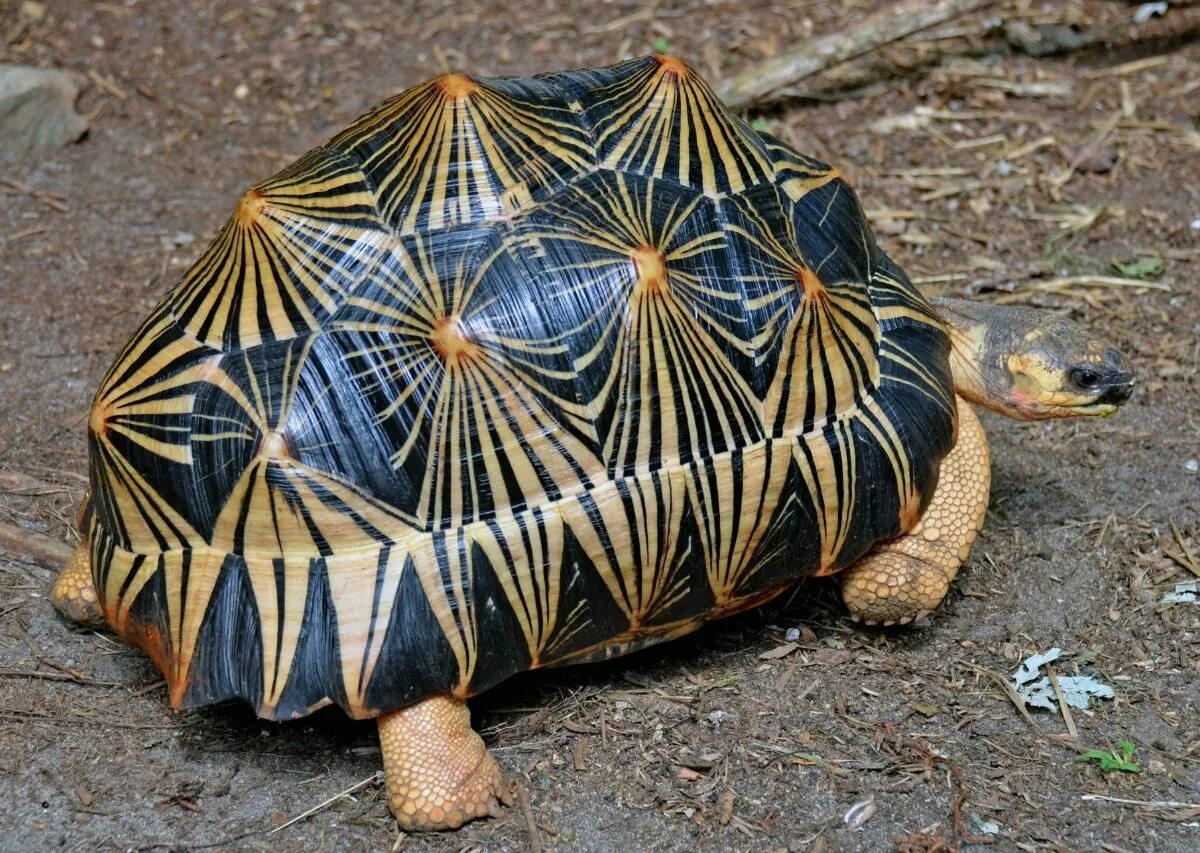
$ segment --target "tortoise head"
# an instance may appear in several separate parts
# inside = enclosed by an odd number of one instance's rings
[[[934,304],[947,324],[953,346],[951,359],[956,391],[970,401],[1014,418],[1028,420],[1092,415],[1111,416],[1130,396],[1135,382],[1128,362],[1118,350],[1087,332],[1082,327],[1051,312],[1026,307],[1004,306],[950,299],[934,299]]]

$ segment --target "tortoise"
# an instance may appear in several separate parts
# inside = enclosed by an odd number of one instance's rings
[[[603,659],[687,634],[705,622],[764,603],[800,578],[841,572],[844,603],[863,623],[889,625],[920,619],[939,605],[982,524],[990,481],[986,438],[967,400],[1022,419],[1111,414],[1130,394],[1133,378],[1120,353],[1048,312],[924,297],[877,245],[846,177],[732,115],[688,65],[653,55],[609,67],[519,79],[445,74],[390,99],[243,196],[215,239],[122,349],[100,384],[88,420],[90,488],[77,521],[83,540],[53,589],[54,602],[72,619],[104,621],[154,660],[178,709],[240,698],[267,719],[292,719],[334,702],[353,718],[378,718],[390,809],[405,829],[452,828],[512,801],[497,764],[471,726],[466,700],[521,670]]]

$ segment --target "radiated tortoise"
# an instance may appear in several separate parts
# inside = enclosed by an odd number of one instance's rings
[[[465,700],[521,670],[618,656],[768,600],[801,577],[841,572],[849,610],[868,624],[906,623],[935,609],[982,523],[990,476],[981,425],[962,398],[1023,418],[1109,413],[1128,396],[1132,379],[1120,355],[1047,313],[950,301],[931,305],[876,245],[855,195],[841,174],[732,116],[694,72],[676,59],[650,57],[604,68],[509,80],[446,74],[392,98],[242,197],[224,228],[118,355],[101,384],[89,417],[90,493],[80,512],[83,543],[55,586],[55,603],[75,619],[103,619],[161,668],[176,708],[242,698],[264,717],[289,720],[334,702],[355,718],[378,717],[391,810],[405,828],[453,828],[508,799],[497,764],[471,729]]]

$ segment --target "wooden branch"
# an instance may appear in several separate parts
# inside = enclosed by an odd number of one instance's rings
[[[0,522],[0,548],[14,554],[23,554],[40,564],[60,569],[71,556],[73,549],[69,546],[44,534],[23,529],[16,526]]]
[[[844,31],[816,37],[740,73],[720,89],[719,96],[732,109],[741,109],[764,100],[774,92],[834,66],[863,55],[881,46],[993,4],[996,0],[901,0]]]

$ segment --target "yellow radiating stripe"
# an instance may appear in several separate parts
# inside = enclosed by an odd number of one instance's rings
[[[198,548],[190,552],[170,551],[162,554],[164,565],[174,671],[173,675],[168,673],[172,703],[178,707],[190,683],[189,674],[197,642],[226,554],[206,548]],[[186,583],[184,576],[185,562],[187,566]]]
[[[222,348],[232,330],[243,348],[271,339],[288,339],[319,328],[321,321],[309,304],[332,313],[344,294],[341,285],[322,266],[335,270],[376,254],[389,238],[374,214],[350,214],[355,206],[374,211],[377,202],[364,188],[365,180],[361,174],[347,173],[336,179],[325,179],[310,169],[306,174],[288,171],[248,192],[213,243],[187,273],[170,300],[174,315],[186,332],[211,345]],[[266,315],[259,317],[260,300]]]
[[[262,653],[262,700],[257,710],[260,715],[269,716],[275,709],[287,685],[291,668],[304,626],[304,616],[309,584],[309,559],[282,559],[285,579],[283,585],[283,602],[279,601],[279,586],[275,571],[275,561],[271,559],[245,557],[245,565],[255,599],[255,606],[259,618]]]
[[[112,498],[133,551],[140,553],[154,553],[163,549],[159,537],[167,541],[167,547],[185,547],[199,545],[203,540],[184,517],[175,510],[150,484],[140,471],[118,452],[106,438],[99,438],[98,443],[99,451],[98,466],[102,471],[101,475],[112,494]]]
[[[556,509],[529,511],[518,516],[486,524],[472,525],[471,539],[486,555],[521,629],[531,660],[531,667],[536,666],[555,637],[561,588],[564,551],[564,525],[562,517]]]
[[[762,143],[730,114],[699,75],[674,62],[648,64],[615,87],[596,106],[612,110],[601,122],[599,141],[601,148],[612,145],[601,166],[663,176],[687,184],[691,181],[693,141],[700,168],[699,189],[711,197],[725,190],[736,194],[752,184],[770,181],[776,168],[762,150]],[[673,155],[676,164],[668,176],[666,169]]]
[[[833,565],[844,544],[854,514],[857,470],[853,439],[840,422],[831,427],[837,435],[840,450],[836,453],[821,431],[797,436],[793,444],[793,455],[806,486],[814,508],[821,539],[821,569],[827,569]],[[809,454],[804,453],[803,447],[808,448]]]
[[[860,415],[856,419],[870,431],[884,452],[892,469],[897,491],[898,504],[902,515],[907,516],[906,508],[910,506],[917,497],[916,485],[913,479],[909,457],[902,440],[891,421],[873,397],[868,396],[863,399],[861,408],[876,416],[877,422],[871,418]]]
[[[374,710],[366,706],[366,694],[382,651],[400,583],[408,561],[408,548],[399,541],[388,550],[382,580],[379,576],[380,552],[336,553],[325,558],[325,565],[336,618],[342,677],[352,714],[357,717],[370,716]]]
[[[140,431],[128,428],[119,420],[114,418],[109,421],[108,427],[110,431],[124,436],[144,449],[160,457],[179,464],[192,465],[191,444],[176,444],[150,438]]]
[[[768,456],[768,442],[763,442],[743,451],[740,476],[735,475],[733,454],[722,454],[710,460],[711,474],[699,465],[694,468],[688,480],[689,497],[698,525],[707,578],[717,606],[727,605],[736,598],[739,590],[756,570],[759,546],[773,519],[785,488],[792,456],[776,446]],[[740,507],[739,515],[732,514],[733,507]]]
[[[684,561],[677,553],[682,516],[686,503],[686,470],[680,467],[670,471],[625,478],[629,498],[623,500],[617,480],[606,483],[588,493],[596,508],[594,516],[582,507],[564,506],[563,516],[608,589],[614,601],[630,622],[630,630],[636,631],[687,593],[688,576],[677,570]],[[612,559],[604,546],[605,538],[612,544]],[[661,500],[655,493],[656,482],[661,490]]]
[[[474,573],[471,556],[471,542],[465,529],[461,528],[443,534],[417,537],[412,553],[413,564],[431,609],[455,657],[459,677],[453,693],[466,698],[477,660],[477,623],[475,610]],[[437,554],[436,541],[443,545],[448,577],[444,578]]]

